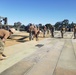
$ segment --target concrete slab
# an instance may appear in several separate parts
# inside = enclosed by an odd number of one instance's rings
[[[5,60],[0,61],[0,73],[6,69],[10,67],[15,64],[21,60],[25,57],[29,56],[30,55],[34,52],[35,52],[36,49],[34,47],[36,43],[37,45],[37,42],[35,41],[31,42],[33,41],[29,42],[18,44],[8,47],[5,48],[5,54],[9,57]],[[9,52],[8,53],[8,51],[9,51]]]
[[[32,66],[34,67],[23,75],[52,75],[56,65],[58,58],[60,54],[60,52],[62,49],[64,42],[60,42],[56,43],[54,46],[53,44],[52,50],[49,51],[45,57],[41,60],[34,66]],[[49,44],[49,46],[50,46],[50,45]],[[51,49],[51,48],[50,47],[50,49]]]
[[[28,43],[24,43],[19,45],[17,45],[13,47],[12,48],[12,51],[16,49],[18,49],[18,50],[13,52],[13,54],[11,53],[9,54],[6,52],[7,55],[11,55],[10,56],[7,61],[5,60],[0,62],[0,67],[1,67],[0,71],[0,75],[76,75],[76,62],[75,64],[76,60],[76,49],[75,45],[76,43],[74,39],[72,39],[73,35],[73,32],[66,32],[64,36],[64,38],[59,38],[59,33],[60,35],[59,31],[55,36],[55,38],[45,38],[45,39],[38,42],[34,41],[32,42],[31,40],[30,44],[28,41]],[[42,44],[43,46],[41,47],[35,46],[38,44]],[[11,48],[8,48],[5,50],[10,49],[11,49]],[[11,61],[10,63],[8,62]]]
[[[51,69],[54,70],[61,49],[63,47],[64,41],[61,42],[59,40],[56,39],[56,40],[51,40],[51,39],[44,39],[48,41],[48,43],[46,42],[47,44],[44,43],[45,45],[42,47],[41,48],[37,48],[36,52],[30,56],[24,59],[23,60],[13,66],[12,67],[4,71],[3,73],[1,73],[1,75],[10,75],[11,74],[11,75],[22,75],[24,73],[24,70],[23,69],[25,69],[25,73],[27,70],[29,71],[30,69],[28,70],[29,67],[26,66],[26,65],[30,65],[30,68],[33,66],[34,67],[34,66],[40,65],[40,67],[38,66],[40,68],[42,64],[44,64],[45,65],[45,64],[51,64],[51,65],[46,65],[46,68],[47,66],[51,66],[52,65]],[[18,69],[19,67],[21,67],[21,69]],[[51,41],[48,41],[48,40],[51,40]],[[51,58],[54,57],[54,59]],[[27,68],[24,68],[24,66]],[[51,60],[48,59],[50,58]],[[53,71],[51,71],[52,73]],[[42,44],[43,42],[42,43],[40,42]],[[23,68],[22,68],[23,65]],[[47,59],[45,60],[45,59]],[[48,61],[46,62],[46,61]],[[31,62],[29,63],[29,62]],[[50,63],[50,62],[52,62]],[[41,64],[41,63],[43,63]],[[44,67],[46,69],[45,67]],[[54,67],[52,68],[52,67]],[[25,62],[25,63],[24,63]],[[23,64],[22,63],[23,63]],[[27,63],[28,63],[28,64]],[[21,64],[22,64],[22,65]],[[40,65],[41,64],[41,65]],[[43,69],[42,69],[43,70]],[[20,70],[20,71],[19,70]],[[38,71],[38,70],[37,70]],[[47,70],[46,70],[47,71]],[[19,71],[19,72],[18,71]],[[49,71],[50,72],[50,71]],[[32,75],[33,75],[33,74]]]
[[[71,40],[66,40],[66,42],[63,49],[60,57],[59,60],[58,64],[55,70],[54,75],[69,75],[67,74],[72,75],[76,75],[76,60],[74,51],[73,47],[72,42]]]

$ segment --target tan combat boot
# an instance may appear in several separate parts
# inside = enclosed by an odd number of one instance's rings
[[[7,58],[5,57],[3,57],[1,53],[0,56],[0,60],[3,60]]]
[[[6,55],[2,53],[2,56],[5,57],[6,57]]]

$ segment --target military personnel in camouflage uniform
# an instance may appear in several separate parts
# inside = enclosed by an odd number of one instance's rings
[[[38,41],[38,36],[40,32],[39,27],[38,29],[35,25],[34,27],[34,37],[36,37],[36,41]]]
[[[34,32],[34,25],[31,24],[29,27],[29,40],[33,40]]]
[[[54,27],[52,26],[50,30],[52,38],[53,36],[54,38]]]
[[[65,27],[61,27],[61,36],[63,39],[63,35],[65,32]]]
[[[6,55],[3,54],[5,42],[10,35],[14,33],[15,29],[11,28],[13,29],[8,30],[10,31],[4,29],[0,29],[0,60],[2,60],[6,58]]]
[[[63,26],[61,29],[61,36],[63,39]]]
[[[76,27],[75,25],[73,29],[74,35],[74,39],[76,39]]]
[[[45,25],[43,28],[43,37],[47,36],[46,35],[46,29],[47,29]]]

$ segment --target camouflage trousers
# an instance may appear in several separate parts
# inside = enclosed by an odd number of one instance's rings
[[[51,32],[51,36],[54,37],[54,32]]]
[[[33,40],[33,32],[30,32],[29,35],[29,40]]]
[[[76,32],[74,32],[74,38],[76,38]]]
[[[43,33],[43,37],[47,36],[46,35],[46,31],[44,29]]]
[[[4,50],[4,41],[3,43],[0,37],[0,54],[2,54]]]

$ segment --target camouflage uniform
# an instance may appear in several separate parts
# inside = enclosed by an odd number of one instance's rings
[[[63,39],[63,28],[61,28],[61,36]]]
[[[0,37],[0,54],[3,54],[4,48],[4,43],[1,39]]]
[[[34,37],[36,37],[36,41],[38,41],[38,36],[40,32],[39,33],[39,28],[35,27],[34,28]]]
[[[44,26],[43,31],[43,37],[47,36],[46,35],[46,26]]]
[[[10,32],[4,29],[0,29],[0,54],[2,54],[4,50],[4,44],[6,40],[10,35]],[[4,40],[4,41],[3,42],[3,40]]]
[[[50,29],[51,33],[51,36],[54,37],[54,27],[51,27],[51,31]]]
[[[34,30],[34,26],[32,24],[29,28],[29,40],[33,40]]]
[[[74,37],[76,40],[76,26],[74,26]]]

